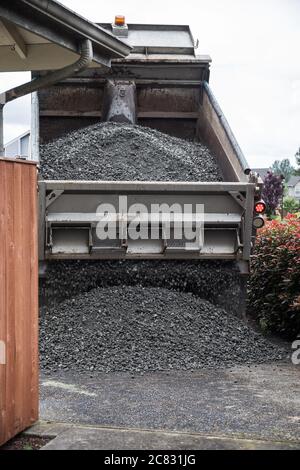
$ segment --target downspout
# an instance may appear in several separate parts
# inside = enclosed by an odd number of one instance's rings
[[[67,78],[72,75],[85,69],[90,65],[93,60],[93,48],[91,40],[84,40],[81,44],[81,56],[75,63],[67,66],[59,70],[51,72],[42,77],[36,78],[29,82],[9,90],[1,94],[0,95],[0,156],[4,156],[3,127],[3,108],[7,103],[25,95],[38,91],[39,89],[47,87]]]
[[[0,157],[3,156],[4,156],[4,146],[3,135],[4,137],[3,128],[3,111],[4,105],[3,105],[0,100]]]
[[[34,92],[31,96],[31,133],[30,140],[31,154],[30,158],[31,160],[39,162],[40,159],[39,150],[39,101],[38,92]]]

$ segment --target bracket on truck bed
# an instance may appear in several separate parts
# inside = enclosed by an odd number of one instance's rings
[[[246,204],[246,200],[245,196],[238,191],[229,191],[229,192],[233,198],[237,201],[240,206],[245,209]]]
[[[64,191],[62,190],[55,190],[51,192],[46,196],[46,199],[45,206],[47,210],[49,208],[51,204],[53,204],[57,199],[59,197],[63,194]]]

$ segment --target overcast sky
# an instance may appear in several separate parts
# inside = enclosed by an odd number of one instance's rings
[[[60,0],[63,4],[95,22],[110,22],[116,14],[124,14],[128,23],[149,23],[190,24],[195,39],[199,39],[199,53],[212,55],[212,59],[210,84],[249,162],[252,167],[266,167],[276,159],[290,158],[294,164],[294,156],[300,144],[300,0],[180,0],[152,0],[148,2],[139,0],[111,0],[107,2],[96,0]],[[5,141],[9,140],[28,129],[30,125],[30,102],[27,96],[5,107]],[[0,91],[28,80],[28,74],[0,74]]]

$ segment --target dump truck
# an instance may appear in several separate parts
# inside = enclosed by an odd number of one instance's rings
[[[234,260],[238,263],[242,276],[249,275],[249,261],[257,230],[265,223],[262,214],[265,208],[261,198],[262,182],[258,176],[252,172],[209,85],[211,58],[206,55],[197,55],[197,48],[189,26],[127,24],[122,19],[110,24],[100,24],[102,28],[126,42],[132,47],[131,53],[124,59],[112,59],[111,68],[102,67],[92,68],[38,92],[38,100],[34,99],[33,110],[39,130],[33,129],[33,135],[39,135],[40,143],[44,144],[69,132],[102,121],[112,121],[136,124],[156,129],[172,136],[204,143],[214,154],[223,177],[222,182],[91,181],[40,180],[39,185],[40,209],[39,251],[41,264],[53,260],[160,259]],[[140,204],[147,209],[147,214],[139,214],[145,225],[154,221],[159,225],[158,239],[137,240],[130,237],[128,227],[133,215],[123,208],[116,212],[115,219],[119,236],[114,240],[102,240],[97,236],[98,210],[99,203],[118,206],[120,196],[126,197],[129,207],[133,204]],[[188,204],[191,209],[188,216],[189,223],[193,225],[196,215],[196,207],[205,207],[202,215],[203,235],[202,244],[188,244],[183,233],[181,240],[174,236],[175,229],[164,231],[164,219],[149,210],[153,203],[160,205]],[[170,223],[174,227],[174,217]]]

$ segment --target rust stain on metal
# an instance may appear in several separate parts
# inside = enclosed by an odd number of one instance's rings
[[[138,104],[140,111],[164,111],[197,112],[199,108],[200,98],[200,88],[168,88],[148,87],[144,87],[138,90]]]
[[[40,91],[39,94],[40,110],[42,111],[48,109],[53,110],[76,111],[81,112],[101,111],[101,109],[103,98],[103,87],[84,86],[75,86],[57,85],[50,88]]]

